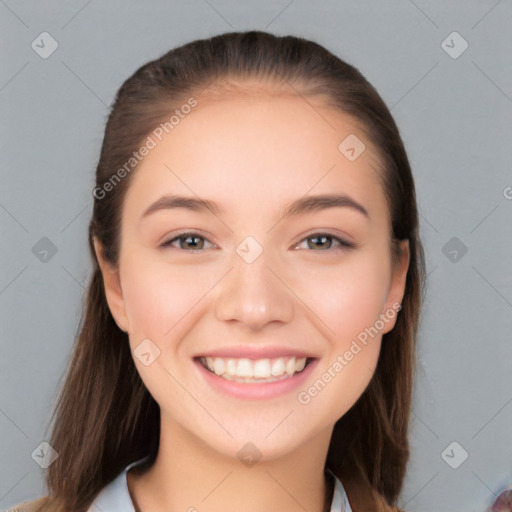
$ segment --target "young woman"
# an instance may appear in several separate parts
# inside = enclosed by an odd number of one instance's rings
[[[413,178],[397,125],[379,95],[357,70],[312,41],[253,31],[227,34],[188,43],[141,67],[120,88],[108,120],[96,176],[93,214],[88,234],[94,270],[86,297],[85,314],[69,370],[54,413],[50,445],[58,456],[47,469],[48,496],[19,505],[17,510],[129,512],[192,511],[273,511],[348,512],[395,511],[409,456],[408,427],[413,380],[414,354],[424,279],[424,255],[418,235],[418,217]]]

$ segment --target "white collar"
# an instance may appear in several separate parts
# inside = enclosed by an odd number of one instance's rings
[[[135,512],[133,504],[129,493],[127,481],[127,472],[132,468],[146,461],[151,456],[149,455],[130,464],[111,482],[101,490],[87,512]],[[334,486],[333,496],[331,504],[330,512],[352,512],[345,490],[341,482],[331,470],[327,469],[326,472],[333,478]]]

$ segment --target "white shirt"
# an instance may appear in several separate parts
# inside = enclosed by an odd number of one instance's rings
[[[126,476],[128,471],[135,466],[144,462],[149,456],[149,455],[130,464],[111,482],[101,490],[87,512],[136,512],[129,493]],[[327,473],[332,477],[334,484],[333,498],[331,504],[330,512],[352,512],[345,490],[341,482],[331,470],[327,469]]]

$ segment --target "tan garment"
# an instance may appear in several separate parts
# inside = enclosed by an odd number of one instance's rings
[[[41,505],[47,501],[47,496],[46,496],[30,501],[26,501],[19,504],[14,507],[7,510],[6,512],[36,512]]]

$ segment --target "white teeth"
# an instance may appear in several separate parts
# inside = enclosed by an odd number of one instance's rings
[[[226,367],[225,372],[230,375],[236,375],[237,371],[237,364],[236,360],[232,359],[228,359],[226,363]]]
[[[254,372],[253,367],[250,360],[248,359],[239,359],[238,362],[236,374],[239,377],[252,377],[254,376]]]
[[[273,376],[277,376],[281,375],[285,373],[285,364],[283,359],[281,358],[277,358],[272,365],[271,371],[271,375]]]
[[[218,375],[222,375],[225,371],[225,363],[223,359],[221,358],[215,358],[214,361],[213,366],[214,372]]]
[[[306,357],[297,358],[294,356],[268,359],[251,360],[247,358],[231,358],[227,359],[218,357],[214,358],[209,357],[201,358],[203,365],[208,369],[218,375],[229,380],[238,380],[244,382],[250,382],[259,380],[263,380],[271,382],[276,380],[294,375],[294,373],[302,371],[306,365]]]
[[[252,376],[259,378],[267,378],[271,377],[270,359],[263,359],[261,360],[257,360],[254,364],[254,372],[253,370],[254,375]]]

